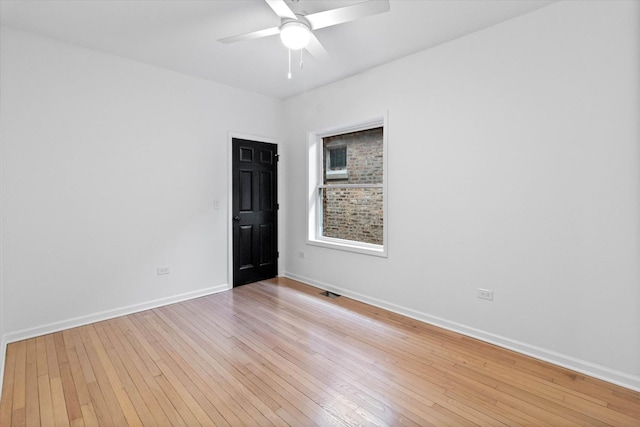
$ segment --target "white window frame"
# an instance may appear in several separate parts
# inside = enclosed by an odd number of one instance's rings
[[[383,257],[388,257],[388,219],[389,215],[387,183],[388,171],[387,163],[388,157],[388,113],[383,115],[352,124],[334,127],[317,131],[309,131],[308,136],[308,198],[307,215],[308,221],[307,244],[327,248]],[[383,127],[383,180],[382,184],[383,194],[383,244],[379,245],[322,236],[322,201],[320,197],[320,189],[332,186],[323,183],[323,166],[324,156],[323,138],[338,135],[372,129],[372,128]],[[365,184],[350,184],[354,187],[380,187],[379,185]]]

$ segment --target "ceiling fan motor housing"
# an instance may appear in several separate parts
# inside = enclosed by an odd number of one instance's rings
[[[288,20],[281,25],[280,30],[280,37],[284,45],[289,48],[295,50],[301,49],[307,46],[310,40],[311,30],[307,24],[301,20],[293,21],[295,20]]]

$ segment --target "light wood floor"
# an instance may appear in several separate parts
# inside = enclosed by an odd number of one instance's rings
[[[101,426],[295,425],[409,425],[413,426],[516,425],[554,426],[567,425],[640,426],[640,394],[342,297],[332,299],[319,295],[319,290],[288,279],[278,279],[244,286],[230,291],[32,339],[9,344],[0,413],[0,426],[42,425]]]

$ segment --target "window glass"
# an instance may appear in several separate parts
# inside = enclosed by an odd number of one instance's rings
[[[322,139],[324,156],[323,185],[318,189],[322,207],[321,218],[320,236],[376,245],[383,245],[383,219],[384,215],[383,202],[383,127],[337,135],[327,136]]]
[[[323,220],[322,227],[324,237],[328,237],[377,245],[383,245],[383,193],[382,188],[339,188],[330,187],[321,189],[323,210],[322,215]]]
[[[339,170],[346,169],[347,159],[347,150],[346,146],[344,147],[334,148],[328,150],[330,170]]]

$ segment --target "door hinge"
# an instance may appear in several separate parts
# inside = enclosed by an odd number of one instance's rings
[[[276,205],[276,209],[279,210],[280,208],[280,206],[278,202]]]
[[[279,162],[280,158],[280,155],[279,154],[275,154],[276,161]]]
[[[278,259],[280,256],[279,251],[278,250],[276,254]]]

